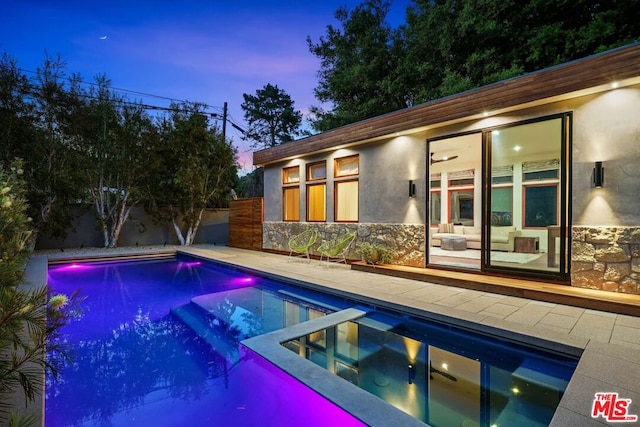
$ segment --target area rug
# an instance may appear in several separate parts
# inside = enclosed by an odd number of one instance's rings
[[[531,262],[544,255],[540,253],[534,254],[509,252],[493,251],[491,254],[491,262],[500,262],[524,264]],[[479,260],[482,252],[479,250],[469,249],[461,251],[456,251],[444,250],[439,247],[432,247],[430,250],[430,255],[439,257],[462,258]]]
[[[491,262],[502,262],[523,264],[531,262],[539,258],[542,254],[538,253],[534,254],[527,253],[501,252],[491,252]]]
[[[480,259],[480,254],[481,256],[480,250],[469,249],[460,251],[456,251],[444,250],[439,247],[431,247],[430,250],[430,255],[434,256],[445,257],[461,258],[472,259]]]

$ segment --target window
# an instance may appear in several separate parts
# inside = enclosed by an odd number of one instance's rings
[[[465,190],[453,190],[449,192],[449,211],[450,215],[449,222],[451,223],[472,226],[474,225],[474,220],[473,216],[474,208],[474,197],[473,190],[463,191]]]
[[[535,161],[523,162],[523,180],[526,184],[523,189],[524,195],[524,227],[545,227],[558,224],[558,193],[559,159],[552,159],[544,161]]]
[[[307,165],[307,181],[313,181],[322,180],[326,179],[326,162],[318,162]]]
[[[334,175],[336,179],[334,184],[335,200],[335,213],[334,217],[336,222],[358,222],[359,182],[356,177],[359,175],[359,158],[358,155],[335,159]],[[347,176],[350,179],[340,179]]]
[[[300,190],[299,186],[300,178],[299,166],[283,168],[283,221],[300,221]]]
[[[283,221],[300,221],[300,213],[299,209],[300,205],[300,190],[298,186],[294,187],[287,187],[283,189]]]
[[[550,185],[528,186],[524,188],[524,203],[525,209],[524,227],[546,227],[552,225],[557,225],[558,221],[557,209],[558,201],[558,185]]]
[[[335,183],[335,221],[358,221],[358,204],[359,196],[358,198],[359,184],[357,180],[355,181],[341,181]]]
[[[504,186],[502,187],[493,187],[491,191],[491,226],[513,226],[513,186]]]
[[[307,165],[307,181],[314,183],[307,185],[307,221],[326,221],[326,182],[322,183],[318,181],[326,180],[326,161],[312,163]]]
[[[357,156],[353,156],[341,158],[335,160],[335,177],[342,177],[358,175],[359,173],[359,157]]]
[[[326,183],[307,185],[307,221],[326,221]]]
[[[450,223],[474,226],[474,181],[475,169],[467,169],[469,170],[454,171],[447,174],[449,189],[449,221]]]
[[[283,184],[289,184],[298,183],[300,182],[300,178],[299,166],[285,168],[283,168]]]
[[[441,193],[438,189],[438,191],[431,191],[430,207],[431,217],[431,225],[439,225],[441,222]]]
[[[441,222],[441,173],[431,174],[430,181],[430,221],[431,225],[439,225]]]

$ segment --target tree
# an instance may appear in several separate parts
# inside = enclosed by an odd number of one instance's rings
[[[259,167],[239,179],[236,188],[238,197],[243,198],[248,198],[263,197],[264,193],[264,168]]]
[[[76,292],[71,297],[61,294],[48,297],[49,290],[46,286],[28,289],[19,286],[23,283],[26,264],[31,254],[31,241],[34,237],[31,218],[27,216],[26,185],[22,160],[16,159],[7,168],[0,161],[0,424],[19,425],[35,424],[39,415],[26,416],[10,415],[12,398],[19,389],[23,391],[26,403],[33,401],[43,388],[43,370],[47,369],[56,377],[58,371],[54,360],[68,360],[64,341],[60,339],[60,330],[78,314],[79,299]]]
[[[267,148],[291,141],[300,133],[299,129],[302,122],[302,113],[294,109],[294,102],[287,93],[276,85],[267,84],[263,88],[256,91],[256,95],[243,94],[244,101],[241,106],[244,112],[244,119],[249,124],[242,139],[253,142],[252,148],[259,149]]]
[[[27,183],[28,215],[34,219],[34,233],[63,237],[72,219],[67,204],[80,198],[83,189],[80,183],[75,155],[70,146],[69,129],[73,102],[78,102],[78,97],[71,93],[63,82],[65,63],[59,58],[51,58],[47,56],[37,71],[34,78],[30,80],[19,69],[15,61],[5,53],[0,61],[0,148],[0,161],[8,162],[17,157],[24,160],[24,174]]]
[[[157,132],[151,120],[141,106],[131,102],[127,102],[110,89],[110,81],[100,75],[87,95],[88,102],[75,113],[77,146],[83,160],[81,168],[89,197],[92,203],[104,241],[104,247],[116,247],[123,226],[129,218],[132,206],[140,203],[145,193],[142,185],[149,170],[147,166],[150,147],[155,145]]]
[[[333,104],[329,112],[314,106],[311,110],[316,116],[314,128],[323,131],[363,119],[443,97],[569,61],[636,41],[640,33],[640,20],[635,19],[638,2],[580,0],[574,1],[518,0],[458,0],[416,1],[407,11],[406,23],[393,31],[385,22],[389,4],[381,0],[367,0],[350,12],[343,8],[338,9],[336,16],[342,28],[327,27],[327,33],[316,45],[308,39],[310,51],[321,59],[320,82],[315,91],[318,101]]]
[[[85,102],[81,94],[72,91],[64,81],[66,65],[60,57],[52,58],[47,56],[37,71],[32,87],[33,102],[37,116],[35,138],[26,149],[27,172],[29,185],[27,197],[32,208],[29,213],[34,219],[36,232],[59,237],[65,236],[73,217],[68,207],[69,203],[81,199],[84,189],[82,178],[79,173],[80,160],[73,145],[73,138],[71,132],[73,117],[71,113],[78,104]],[[71,81],[76,87],[80,81],[75,75]]]
[[[158,222],[171,221],[177,237],[182,245],[189,245],[193,243],[203,214],[206,208],[220,205],[230,192],[237,175],[236,151],[230,142],[226,141],[217,127],[210,127],[207,116],[203,114],[201,104],[172,104],[173,110],[168,117],[164,117],[160,124],[161,141],[154,147],[148,166],[151,170],[152,181],[147,182],[146,208]]]
[[[404,94],[392,92],[394,72],[398,65],[397,39],[386,20],[389,9],[389,2],[381,0],[369,0],[357,6],[351,13],[343,6],[336,11],[335,18],[341,22],[342,30],[329,25],[325,36],[315,43],[308,37],[307,41],[310,51],[321,60],[321,69],[319,73],[319,83],[314,92],[317,99],[324,103],[333,103],[332,111],[325,111],[318,106],[311,109],[316,118],[311,122],[315,130],[322,131],[396,110],[408,106]]]

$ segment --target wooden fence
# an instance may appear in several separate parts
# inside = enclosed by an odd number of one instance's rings
[[[263,198],[251,198],[249,199],[231,200],[229,210],[229,235],[228,246],[245,249],[258,250],[262,250]]]

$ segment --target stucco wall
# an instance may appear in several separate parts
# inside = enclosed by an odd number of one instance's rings
[[[426,176],[426,139],[458,134],[568,112],[573,114],[571,155],[572,237],[583,236],[583,229],[601,230],[597,234],[617,235],[622,227],[635,227],[640,225],[640,198],[637,193],[640,186],[640,121],[637,116],[640,109],[640,86],[636,85],[542,105],[533,106],[517,111],[459,123],[404,136],[399,136],[321,155],[268,166],[265,171],[265,221],[282,221],[281,178],[281,167],[297,164],[301,165],[301,175],[307,162],[327,159],[327,196],[328,224],[317,224],[320,228],[331,225],[333,210],[332,159],[355,153],[360,154],[360,222],[376,224],[424,225],[427,219]],[[575,285],[625,292],[640,293],[640,288],[628,280],[615,286],[603,275],[599,283],[594,282],[596,275],[589,272],[589,281],[578,279],[586,274],[574,275]],[[584,259],[592,256],[592,246],[572,243],[571,272],[595,271],[603,265],[595,262],[591,266],[585,266]],[[591,181],[595,161],[602,161],[605,169],[605,180],[603,188],[595,189]],[[408,199],[408,179],[416,181],[417,198]],[[306,195],[303,182],[301,188],[301,218],[304,223]],[[620,240],[613,240],[606,245],[615,249]],[[630,246],[625,251],[632,254],[637,250]],[[612,277],[615,267],[610,267],[608,277]],[[290,227],[283,223],[279,227]]]
[[[640,225],[640,199],[638,191],[640,187],[640,108],[640,86],[629,88],[622,88],[577,100],[574,115],[573,186],[573,225],[624,226],[633,226]],[[598,189],[594,188],[591,181],[595,161],[602,161],[605,172],[604,186]]]
[[[154,223],[151,217],[141,208],[133,208],[130,220],[124,225],[117,246],[157,245],[170,244],[174,245],[179,243],[172,226],[168,224],[159,225]],[[95,216],[91,213],[84,213],[74,221],[73,226],[65,239],[55,239],[40,237],[36,243],[36,249],[50,249],[88,247],[104,247],[103,235],[97,229]],[[225,244],[228,242],[228,222],[229,218],[228,209],[210,210],[205,211],[195,239],[194,243]]]
[[[326,160],[327,168],[326,191],[327,222],[333,222],[334,202],[334,182],[333,159],[359,154],[359,222],[364,223],[424,223],[426,218],[426,187],[425,174],[426,148],[425,139],[418,137],[400,137],[390,140],[364,146],[359,149],[343,149],[328,153],[324,156],[317,156],[289,161],[265,168],[264,217],[265,221],[282,221],[282,168],[299,165],[301,174],[300,193],[300,212],[301,222],[306,220],[306,194],[305,165],[317,161]],[[415,180],[417,193],[415,198],[408,198],[409,179]]]

